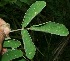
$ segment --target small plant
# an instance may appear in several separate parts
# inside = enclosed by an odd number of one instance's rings
[[[34,56],[36,51],[36,48],[33,42],[32,41],[32,40],[28,32],[28,30],[39,31],[49,33],[58,35],[63,36],[67,36],[69,33],[67,28],[62,24],[57,23],[49,21],[49,22],[44,23],[37,25],[30,26],[30,28],[28,28],[26,27],[37,14],[41,12],[44,7],[46,6],[46,2],[42,1],[36,1],[36,2],[32,4],[25,14],[24,18],[22,22],[22,29],[18,29],[21,30],[21,34],[22,38],[25,51],[26,55],[25,56],[29,59],[33,59]],[[3,54],[2,59],[2,61],[9,61],[23,56],[23,52],[20,50],[16,48],[18,47],[22,44],[21,43],[18,39],[17,41],[15,40],[9,39],[5,41],[4,42],[3,47],[6,47],[8,51],[7,52]],[[25,61],[24,58],[21,60],[19,61]]]

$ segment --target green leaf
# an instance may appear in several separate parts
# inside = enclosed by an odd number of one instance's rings
[[[50,22],[42,24],[31,26],[30,29],[32,30],[45,32],[58,35],[63,36],[67,36],[69,33],[68,29],[62,24],[57,23],[53,22]]]
[[[4,41],[3,47],[7,47],[16,48],[20,46],[21,44],[21,42],[16,40],[6,40],[8,41]]]
[[[13,50],[9,51],[4,54],[3,53],[2,60],[0,61],[9,61],[13,59],[19,58],[19,57],[23,56],[23,55],[22,51],[18,50]]]
[[[44,7],[46,6],[46,2],[42,1],[36,1],[36,2],[32,4],[25,14],[26,14],[24,17],[23,21],[25,22],[22,22],[22,26],[23,28],[27,26],[36,15],[41,12]]]
[[[34,57],[36,49],[34,43],[33,43],[31,38],[27,30],[22,30],[21,32],[23,41],[24,43],[24,47],[26,54],[27,58],[32,59]]]

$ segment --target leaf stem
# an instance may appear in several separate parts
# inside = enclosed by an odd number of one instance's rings
[[[20,29],[12,30],[9,32],[14,32],[24,30],[24,28]],[[25,28],[28,30],[30,30],[30,28]]]
[[[22,29],[13,30],[9,31],[12,32],[24,30],[23,27]]]

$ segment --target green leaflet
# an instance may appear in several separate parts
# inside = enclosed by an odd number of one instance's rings
[[[34,44],[33,43],[31,38],[27,30],[22,30],[21,32],[23,41],[24,43],[24,47],[26,54],[27,58],[32,59],[34,57],[36,49]]]
[[[19,50],[11,50],[9,51],[4,54],[3,53],[2,60],[0,61],[9,61],[13,59],[19,58],[19,57],[23,56],[23,52]]]
[[[20,46],[21,44],[21,42],[20,41],[12,40],[6,40],[8,41],[4,41],[3,47],[7,47],[16,48]]]
[[[30,27],[31,30],[40,31],[49,33],[58,35],[63,36],[67,36],[69,33],[68,29],[62,24],[57,23],[53,22],[47,22],[49,23],[36,25]]]
[[[23,21],[25,22],[22,22],[22,26],[23,28],[27,26],[34,17],[40,12],[41,12],[42,9],[46,6],[46,2],[42,1],[36,1],[36,2],[32,4],[25,14],[26,14],[24,17]]]

